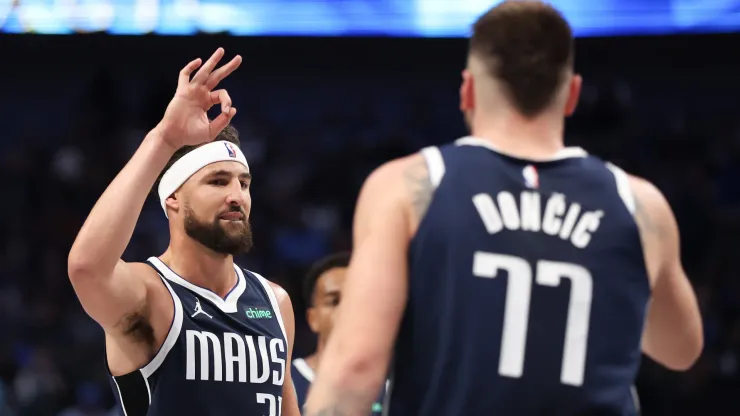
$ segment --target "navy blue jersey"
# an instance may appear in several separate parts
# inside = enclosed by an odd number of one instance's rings
[[[639,232],[632,215],[635,205],[626,173],[578,148],[567,148],[548,161],[529,161],[506,156],[482,140],[469,137],[443,147],[423,149],[435,193],[409,247],[409,297],[395,351],[389,395],[390,415],[634,415],[636,411],[631,388],[640,363],[642,334],[650,289]]]
[[[114,393],[126,416],[215,415],[221,416],[230,414],[278,416],[282,405],[282,388],[285,376],[288,344],[278,302],[267,280],[258,274],[234,267],[238,282],[224,300],[211,291],[192,284],[176,274],[157,258],[152,257],[147,262],[157,270],[173,299],[175,313],[170,330],[162,346],[151,362],[141,369],[125,375],[111,378]]]
[[[293,382],[299,406],[302,409],[305,403],[311,383],[314,381],[315,375],[313,369],[308,365],[304,359],[300,358],[297,358],[292,361],[291,372]]]
[[[311,384],[315,377],[313,369],[307,364],[305,360],[301,358],[297,358],[292,361],[292,366],[291,370],[292,378],[298,401],[300,408],[303,408]],[[385,387],[380,396],[373,405],[371,415],[376,416],[380,416],[382,413],[383,403],[385,395]]]

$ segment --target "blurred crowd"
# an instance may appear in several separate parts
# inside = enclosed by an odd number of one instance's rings
[[[95,201],[137,147],[147,130],[156,124],[174,90],[176,72],[132,73],[110,65],[81,68],[80,72],[24,81],[1,76],[0,85],[12,100],[0,104],[7,125],[1,141],[0,192],[6,197],[0,205],[0,396],[0,416],[92,416],[116,414],[105,371],[102,330],[83,313],[66,276],[66,255],[78,230]],[[255,249],[237,262],[284,286],[292,296],[297,322],[295,358],[311,353],[314,340],[304,321],[300,282],[310,263],[332,251],[351,248],[351,218],[357,193],[366,175],[385,160],[415,151],[422,146],[447,142],[467,133],[457,108],[457,73],[447,74],[409,72],[338,74],[286,70],[237,76],[226,85],[239,112],[234,121],[254,176],[252,219]],[[690,372],[681,374],[665,371],[646,358],[637,385],[646,415],[737,415],[735,397],[740,391],[740,272],[734,253],[740,243],[740,123],[721,98],[740,87],[730,71],[679,72],[669,66],[616,75],[607,69],[586,73],[586,84],[578,113],[568,124],[567,140],[654,182],[672,203],[681,230],[683,261],[699,295],[705,322],[706,346],[702,358]],[[168,242],[167,222],[153,196],[145,207],[124,259],[140,261],[161,254]]]

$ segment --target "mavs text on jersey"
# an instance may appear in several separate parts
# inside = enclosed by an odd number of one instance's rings
[[[468,136],[452,144],[423,150],[435,194],[409,246],[409,296],[394,353],[388,412],[392,415],[602,415],[634,415],[637,411],[631,388],[641,360],[641,341],[650,289],[638,228],[633,217],[635,204],[625,172],[577,148],[565,148],[549,160],[524,160],[503,154],[486,141]]]
[[[286,334],[278,302],[268,281],[258,274],[234,267],[238,282],[224,300],[211,291],[190,283],[175,273],[156,257],[152,257],[146,262],[157,271],[172,297],[175,312],[171,327],[163,345],[151,361],[141,369],[125,375],[111,377],[111,384],[125,416],[192,415],[220,415],[237,414],[279,416],[282,408],[282,388],[285,377],[288,347]]]

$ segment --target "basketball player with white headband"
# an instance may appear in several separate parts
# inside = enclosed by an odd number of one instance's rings
[[[251,174],[235,130],[228,124],[236,112],[226,91],[214,87],[240,65],[241,56],[216,69],[225,52],[220,48],[201,66],[201,59],[194,60],[181,70],[177,90],[160,123],[146,136],[138,150],[98,200],[76,238],[68,259],[68,275],[85,310],[105,331],[106,361],[114,394],[126,416],[190,414],[205,415],[300,415],[290,373],[295,317],[286,291],[259,275],[234,265],[234,255],[247,252],[253,243],[249,223]],[[164,254],[141,263],[122,261],[121,257],[129,242],[148,193],[154,187],[169,223],[170,243]],[[221,114],[211,121],[205,112],[214,105],[221,105]]]

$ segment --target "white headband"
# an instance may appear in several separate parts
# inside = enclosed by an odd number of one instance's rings
[[[158,187],[158,194],[162,208],[167,216],[165,200],[169,197],[186,181],[194,174],[204,167],[210,164],[222,161],[234,161],[240,163],[246,167],[249,173],[249,166],[244,155],[238,146],[226,141],[215,141],[199,147],[186,154],[172,165],[165,173],[162,178]]]

